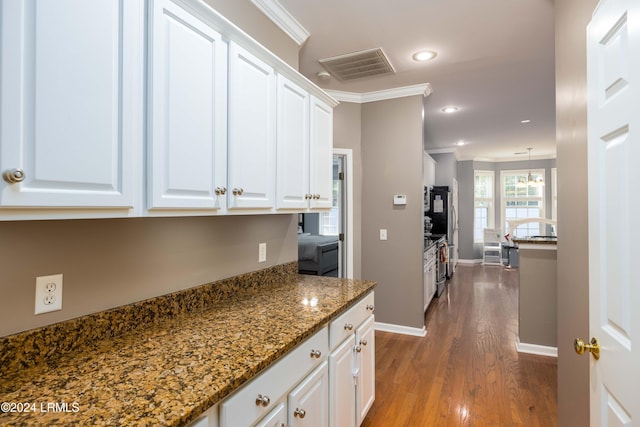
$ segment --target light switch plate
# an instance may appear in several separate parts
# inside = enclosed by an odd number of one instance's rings
[[[380,229],[379,233],[380,237],[379,236],[380,240],[387,240],[387,229]]]

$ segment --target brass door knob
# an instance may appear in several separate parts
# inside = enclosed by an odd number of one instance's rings
[[[600,349],[597,338],[593,337],[590,342],[590,344],[586,344],[582,339],[576,338],[574,341],[574,348],[577,354],[582,355],[586,351],[591,353],[597,361],[600,357]]]

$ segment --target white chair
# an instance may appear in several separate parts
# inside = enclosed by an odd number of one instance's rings
[[[483,250],[483,265],[502,265],[502,250],[501,246],[502,236],[501,229],[491,229],[487,228],[484,229]]]

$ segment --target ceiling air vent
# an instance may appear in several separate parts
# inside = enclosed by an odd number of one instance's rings
[[[385,55],[381,48],[376,48],[337,56],[319,60],[320,63],[336,78],[343,81],[372,76],[394,73],[396,72]]]

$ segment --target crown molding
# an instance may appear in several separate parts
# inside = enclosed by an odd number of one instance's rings
[[[432,93],[432,88],[430,83],[409,86],[377,91],[362,93],[347,92],[331,90],[325,90],[328,94],[337,100],[342,102],[361,103],[365,103],[398,98],[417,95],[428,96]]]
[[[306,41],[310,35],[310,33],[276,0],[250,0],[253,4],[297,44],[298,46],[302,46]]]

